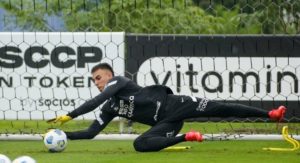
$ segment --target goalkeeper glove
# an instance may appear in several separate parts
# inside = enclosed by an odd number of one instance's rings
[[[62,125],[67,122],[73,119],[71,118],[73,117],[71,117],[67,115],[61,115],[63,116],[59,116],[55,118],[48,120],[47,123],[54,123],[61,122],[61,126]]]

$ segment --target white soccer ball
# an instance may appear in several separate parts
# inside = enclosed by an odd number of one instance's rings
[[[57,129],[52,129],[54,130],[51,130],[47,133],[46,134],[44,138],[44,143],[46,147],[47,147],[50,152],[60,152],[64,150],[66,148],[67,144],[67,137],[65,133],[61,130]]]
[[[36,163],[36,161],[32,158],[29,156],[21,156],[19,157],[12,161],[14,162],[11,163]]]
[[[11,163],[11,161],[6,155],[0,154],[0,163]]]

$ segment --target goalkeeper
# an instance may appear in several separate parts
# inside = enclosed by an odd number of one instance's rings
[[[270,111],[266,111],[262,109],[244,105],[218,102],[207,99],[181,95],[173,95],[171,89],[165,86],[157,85],[141,87],[132,81],[124,77],[118,76],[114,76],[114,72],[111,66],[105,63],[101,63],[93,67],[92,72],[92,77],[95,84],[101,93],[92,99],[86,102],[71,112],[66,115],[59,116],[49,121],[54,123],[59,122],[64,123],[79,116],[94,110],[100,105],[103,104],[100,114],[93,122],[88,129],[82,131],[70,132],[66,132],[67,138],[72,140],[79,139],[93,139],[99,132],[103,130],[106,126],[114,117],[118,116],[126,118],[130,120],[152,126],[149,130],[142,134],[134,141],[133,145],[136,151],[144,152],[157,151],[184,141],[196,141],[200,142],[204,139],[199,132],[191,131],[183,135],[177,136],[183,125],[185,119],[189,118],[204,117],[237,117],[241,118],[250,117],[263,117],[278,121],[282,120],[286,109],[283,105]]]

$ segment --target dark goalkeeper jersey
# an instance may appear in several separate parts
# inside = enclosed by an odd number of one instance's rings
[[[160,119],[164,111],[165,102],[168,94],[172,94],[171,89],[165,86],[160,85],[156,85],[144,87],[141,87],[132,81],[124,77],[118,76],[112,78],[107,84],[104,89],[103,92],[98,95],[92,99],[86,102],[73,111],[67,114],[73,118],[78,116],[89,112],[93,110],[103,103],[106,102],[103,106],[98,120],[100,124],[104,127],[116,116],[124,117],[131,120],[152,126],[156,124]]]

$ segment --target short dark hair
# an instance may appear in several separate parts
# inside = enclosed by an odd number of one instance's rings
[[[112,76],[114,76],[114,72],[111,66],[107,63],[100,63],[96,65],[92,68],[91,72],[92,70],[92,74],[93,73],[99,69],[103,69],[108,70],[112,73]]]

